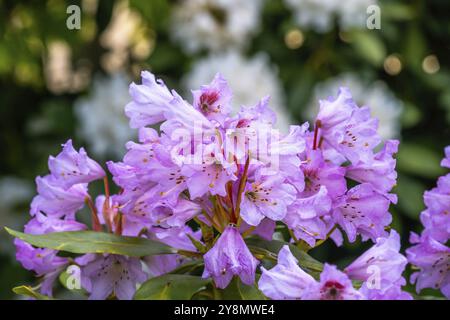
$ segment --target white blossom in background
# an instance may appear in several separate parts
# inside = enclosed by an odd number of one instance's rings
[[[345,30],[353,27],[360,28],[364,28],[366,25],[367,13],[366,14],[367,8],[371,5],[377,4],[377,0],[285,0],[285,3],[288,8],[293,11],[293,15],[296,22],[299,26],[307,29],[311,29],[321,33],[326,32],[333,28],[335,18],[337,21],[340,28]]]
[[[318,103],[319,99],[324,99],[324,97],[336,96],[340,86],[348,87],[350,90],[354,99],[359,106],[367,106],[371,108],[372,116],[379,119],[379,129],[378,131],[383,138],[388,139],[399,137],[401,129],[400,119],[403,108],[403,103],[391,92],[386,84],[379,80],[372,82],[366,81],[354,74],[344,74],[321,83],[315,86],[313,97],[307,110],[306,115],[308,119],[313,119],[319,108]]]
[[[130,98],[128,90],[131,80],[125,75],[121,73],[117,73],[107,78],[103,78],[97,77],[94,81],[93,88],[89,96],[81,98],[76,102],[74,108],[79,124],[77,130],[79,135],[89,143],[90,151],[101,157],[110,155],[117,156],[122,156],[124,144],[136,135],[135,131],[129,127],[128,119],[124,113],[124,107],[129,102]]]
[[[277,127],[283,132],[287,132],[291,121],[289,114],[285,108],[284,103],[284,95],[277,74],[277,69],[269,63],[269,59],[266,55],[261,53],[251,58],[247,58],[235,51],[230,51],[220,54],[213,54],[195,63],[190,73],[185,76],[182,81],[185,92],[192,88],[198,88],[202,85],[210,83],[217,72],[221,73],[227,81],[233,92],[233,96],[232,105],[235,113],[239,111],[241,106],[250,106],[254,105],[262,98],[268,95],[270,96],[270,106],[277,114]]]
[[[206,49],[216,51],[232,46],[237,47],[242,47],[250,40],[248,39],[259,30],[263,0],[186,0],[179,1],[173,10],[171,28],[171,33],[175,41],[180,43],[187,53],[193,53],[202,49]]]

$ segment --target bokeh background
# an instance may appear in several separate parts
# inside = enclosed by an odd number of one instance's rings
[[[375,116],[380,117],[380,129],[383,137],[400,139],[401,143],[397,157],[399,177],[395,191],[399,197],[399,204],[391,209],[394,220],[393,226],[401,233],[403,244],[407,245],[409,231],[420,231],[418,216],[423,207],[422,193],[435,185],[436,178],[444,172],[439,166],[444,147],[450,143],[450,2],[446,0],[195,0],[174,1],[164,0],[94,0],[72,1],[55,0],[35,1],[0,0],[0,153],[0,225],[20,229],[28,218],[29,203],[35,193],[34,176],[47,174],[47,155],[58,153],[61,144],[71,137],[77,147],[84,146],[93,157],[99,161],[116,160],[124,153],[124,143],[135,137],[136,132],[130,129],[122,109],[129,100],[128,86],[131,81],[139,81],[139,72],[144,69],[151,70],[190,101],[190,90],[209,82],[218,70],[228,79],[233,90],[235,107],[252,104],[265,95],[271,95],[272,106],[278,114],[280,129],[310,119],[317,112],[318,101],[336,93],[339,85],[349,86],[359,104],[371,106]],[[20,284],[33,283],[33,277],[15,261],[12,240],[2,229],[0,233],[0,298],[14,298],[10,288]],[[338,249],[331,244],[312,252],[316,258],[326,259],[339,265],[357,255],[367,244],[357,244]],[[367,6],[377,4],[381,11],[381,30],[369,30],[366,26]],[[76,4],[81,10],[80,29],[70,30],[66,27],[67,7]]]

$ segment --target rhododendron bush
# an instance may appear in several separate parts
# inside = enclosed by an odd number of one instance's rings
[[[402,253],[399,233],[391,226],[392,216],[390,210],[398,201],[393,189],[397,182],[396,164],[397,140],[383,140],[378,132],[378,120],[372,117],[369,106],[357,106],[349,89],[342,87],[333,97],[319,101],[314,122],[290,126],[288,133],[275,130],[276,116],[270,107],[270,97],[263,97],[254,105],[242,106],[238,113],[231,112],[232,92],[223,76],[217,73],[212,82],[195,89],[190,103],[149,72],[143,71],[141,84],[130,84],[131,101],[123,108],[131,127],[139,130],[138,140],[126,143],[127,152],[121,161],[99,164],[82,149],[77,150],[71,140],[66,141],[58,155],[48,157],[49,173],[36,178],[37,193],[31,204],[29,221],[22,232],[6,229],[15,239],[16,259],[39,278],[36,285],[15,287],[15,292],[38,298],[52,297],[54,287],[60,284],[91,299],[249,299],[312,299],[351,300],[408,299],[419,298],[423,288],[439,289],[445,297],[450,298],[450,249],[447,245],[450,231],[450,173],[438,179],[436,187],[423,195],[426,208],[421,214],[422,234],[412,233],[406,254]],[[315,249],[327,242],[332,242],[338,251],[344,242],[353,243],[360,240],[368,244],[360,256],[343,267],[313,258]],[[450,168],[450,146],[441,165]],[[90,185],[102,186],[102,193],[94,195]],[[404,289],[407,282],[415,284],[415,291]],[[404,271],[412,268],[413,274]]]

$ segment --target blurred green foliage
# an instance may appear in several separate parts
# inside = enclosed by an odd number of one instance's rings
[[[260,33],[252,39],[247,54],[264,51],[268,54],[272,63],[278,66],[280,78],[286,93],[289,110],[298,121],[302,121],[301,114],[310,99],[313,88],[317,83],[345,72],[359,73],[363,78],[382,79],[405,105],[402,121],[403,127],[398,158],[399,181],[395,191],[399,194],[399,204],[394,210],[394,225],[401,229],[405,245],[410,230],[421,230],[417,219],[423,207],[422,192],[434,186],[436,178],[444,171],[438,166],[445,146],[450,143],[450,2],[439,0],[381,0],[382,16],[382,30],[351,30],[341,33],[337,27],[324,35],[302,29],[305,40],[302,46],[296,49],[289,49],[284,41],[286,33],[296,27],[291,13],[281,0],[265,1]],[[80,31],[66,29],[66,6],[73,4],[84,6],[87,1],[70,1],[58,0],[34,1],[0,0],[0,127],[0,143],[2,150],[0,160],[0,176],[13,175],[32,181],[36,175],[45,175],[47,155],[57,153],[61,142],[75,135],[76,122],[72,110],[74,101],[90,87],[78,92],[52,92],[46,84],[45,59],[51,41],[62,40],[70,47],[72,68],[87,64],[91,74],[106,73],[100,59],[107,50],[100,43],[100,37],[110,22],[116,0],[99,0],[96,12],[82,12]],[[179,45],[169,40],[169,17],[174,1],[164,0],[141,1],[131,0],[129,6],[141,16],[147,34],[154,35],[152,49],[144,59],[129,57],[127,67],[131,74],[140,69],[150,69],[163,78],[171,87],[180,88],[179,80],[193,62],[207,53],[203,52],[189,57],[182,52]],[[11,285],[23,282],[30,275],[21,269],[10,255],[0,253],[0,298],[11,297]],[[359,243],[348,246],[338,253],[333,244],[327,244],[315,252],[317,257],[341,263],[344,253],[349,260],[360,252]],[[402,69],[398,75],[392,76],[385,71],[383,64],[387,56],[393,54],[400,58]],[[429,74],[423,71],[423,59],[431,53],[439,58],[440,68],[437,73]],[[26,217],[27,211],[16,213]],[[77,146],[85,141],[76,141]],[[0,241],[7,241],[3,236]]]

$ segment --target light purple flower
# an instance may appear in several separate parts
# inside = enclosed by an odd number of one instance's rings
[[[184,250],[196,252],[197,250],[191,241],[189,236],[199,241],[201,240],[201,231],[199,230],[195,232],[187,225],[181,227],[164,228],[160,227],[152,227],[148,230],[147,234],[148,238],[154,240],[159,241],[165,244],[174,248]]]
[[[105,176],[105,173],[99,164],[87,156],[87,154],[82,147],[78,153],[73,147],[72,142],[73,141],[69,140],[63,145],[63,151],[55,157],[51,156],[49,157],[48,164],[51,174],[57,182],[59,186],[67,190],[75,184],[86,183],[99,179]]]
[[[30,214],[34,215],[39,212],[43,212],[54,217],[71,216],[77,211],[83,207],[86,197],[88,197],[87,188],[87,184],[76,184],[66,190],[62,188],[52,175],[48,175],[44,177],[37,177],[36,180],[38,195],[32,200]]]
[[[411,282],[416,284],[416,289],[419,293],[422,289],[427,288],[440,289],[443,294],[450,300],[450,248],[444,245],[428,236],[424,236],[420,237],[413,233],[411,236],[410,241],[415,245],[406,250],[408,261],[413,265],[420,269],[411,275]]]
[[[350,242],[354,242],[359,233],[362,237],[363,241],[370,239],[374,241],[379,237],[385,237],[388,233],[383,229],[391,223],[392,217],[388,211],[390,202],[385,196],[381,195],[375,190],[371,184],[363,183],[352,188],[343,196],[338,199],[335,205],[335,209],[333,213],[334,220],[339,224],[346,233]]]
[[[403,255],[399,253],[400,247],[400,237],[396,231],[392,230],[388,238],[377,238],[375,244],[350,264],[344,271],[352,279],[357,280],[366,281],[376,272],[380,277],[379,281],[386,281],[391,284],[399,280],[401,277],[407,263],[407,259]]]
[[[325,186],[327,191],[327,195],[332,199],[342,195],[347,191],[347,184],[345,178],[345,168],[333,164],[325,161],[321,150],[312,150],[311,148],[307,148],[305,154],[302,158],[301,171],[302,169],[305,179],[305,187],[301,195],[304,196],[310,196],[318,192],[321,186]]]
[[[320,130],[322,138],[351,162],[354,164],[360,162],[370,163],[373,159],[373,148],[377,146],[381,141],[381,139],[377,132],[378,124],[378,120],[371,117],[369,107],[358,107],[354,102],[348,89],[341,88],[339,92],[338,96],[335,100],[321,101],[320,111],[316,123]]]
[[[301,239],[308,243],[312,248],[315,244],[315,241],[319,239],[325,239],[328,232],[332,228],[332,223],[326,223],[325,215],[329,214],[331,207],[331,198],[327,195],[327,190],[325,186],[321,186],[318,192],[308,197],[301,198],[297,198],[288,208],[287,214],[283,220],[294,233],[297,239]]]
[[[260,237],[264,239],[269,241],[272,240],[275,230],[276,226],[276,222],[268,218],[264,218],[259,224],[250,234],[259,236]],[[251,226],[249,225],[244,221],[242,221],[239,231],[242,233],[248,230]]]
[[[424,201],[427,207],[428,208],[421,213],[420,219],[425,228],[422,235],[428,235],[442,243],[447,242],[450,238],[450,220],[449,216],[450,212],[450,174],[448,174],[439,178],[437,183],[437,187],[424,193]]]
[[[191,200],[204,196],[208,191],[212,195],[226,196],[227,192],[225,187],[228,182],[237,180],[237,178],[234,174],[237,169],[234,162],[228,163],[214,142],[205,146],[200,150],[201,155],[197,156],[201,164],[197,163],[183,166],[182,173],[188,177],[187,184]]]
[[[334,148],[354,164],[360,161],[366,163],[370,163],[373,158],[373,150],[381,141],[381,137],[377,134],[378,120],[370,117],[370,109],[367,107],[362,107],[355,110],[348,123],[347,123],[341,128],[337,128],[328,135],[324,137]]]
[[[360,300],[364,298],[361,293],[354,288],[352,283],[346,274],[338,270],[334,265],[324,264],[324,268],[320,276],[320,281],[307,290],[301,299],[310,300]]]
[[[397,152],[399,141],[397,140],[389,140],[386,141],[383,149],[374,155],[374,159],[368,163],[361,162],[350,165],[347,169],[346,176],[361,183],[370,183],[379,193],[386,194],[396,185],[397,174],[395,170],[396,162],[395,158],[392,156]]]
[[[406,283],[405,278],[401,278],[395,282],[382,281],[380,289],[374,288],[369,288],[365,282],[360,289],[361,294],[368,300],[414,300],[411,294],[407,292],[402,290],[402,288]]]
[[[230,224],[223,232],[215,244],[204,256],[205,268],[202,277],[205,278],[212,277],[217,287],[222,289],[228,286],[234,275],[235,276],[239,276],[243,283],[247,285],[252,285],[255,280],[255,272],[259,261],[254,258],[241,236],[237,228]]]
[[[142,81],[142,85],[138,85],[134,83],[130,84],[129,92],[133,100],[125,106],[125,113],[130,119],[130,124],[131,128],[139,128],[158,123],[165,120],[164,112],[168,109],[168,106],[174,97],[161,79],[155,79],[154,75],[147,71],[141,72]]]
[[[52,216],[47,216],[41,213],[37,213],[34,218],[29,221],[25,226],[24,231],[25,233],[34,234],[45,234],[49,233],[58,232],[77,231],[87,229],[87,226],[80,222],[70,219],[62,219],[56,218]]]
[[[320,100],[320,110],[317,116],[316,121],[320,121],[320,128],[325,132],[336,127],[341,126],[348,122],[354,110],[358,108],[356,104],[353,100],[352,96],[349,89],[344,87],[341,87],[336,98],[334,100],[331,96],[328,100]]]
[[[41,276],[51,272],[63,266],[68,262],[68,258],[58,257],[57,255],[57,251],[55,250],[44,248],[35,248],[29,244],[19,239],[15,239],[14,243],[16,247],[16,258],[22,265],[25,269],[29,270],[33,270],[39,276]]]
[[[156,226],[161,226],[166,228],[175,227],[183,227],[186,223],[197,215],[201,212],[201,207],[197,204],[191,201],[184,199],[180,198],[175,205],[162,205],[161,203],[157,203],[151,206],[150,207],[149,214],[148,218],[150,223]]]
[[[441,166],[445,167],[450,168],[450,146],[447,146],[445,149],[445,157],[441,162]]]
[[[156,255],[144,257],[143,261],[146,265],[150,276],[155,277],[168,273],[174,270],[183,264],[187,259],[177,254],[165,254],[163,255]]]
[[[298,265],[298,261],[291,253],[288,246],[284,245],[278,254],[278,262],[276,266],[269,270],[268,270],[261,266],[262,273],[258,283],[258,287],[264,294],[266,296],[272,299],[281,300],[301,299],[306,293],[316,282],[313,277],[301,269]]]
[[[16,260],[26,269],[35,272],[37,276],[44,278],[40,286],[40,292],[45,295],[52,296],[53,283],[68,263],[69,259],[57,256],[57,251],[55,250],[44,248],[35,248],[29,244],[19,239],[15,239],[14,242],[16,250]]]
[[[318,282],[310,275],[303,271],[298,265],[298,261],[292,254],[286,244],[278,254],[278,263],[274,268],[267,270],[262,266],[262,274],[258,283],[258,287],[267,297],[278,300],[285,299],[320,300],[357,300],[363,298],[362,294],[353,288],[352,283],[348,277],[334,266],[326,264],[320,276],[320,281]]]
[[[148,277],[142,269],[142,263],[138,258],[134,258],[116,255],[101,255],[99,254],[94,256],[92,260],[82,267],[81,273],[82,277],[81,284],[90,293],[89,300],[103,300],[114,294],[120,300],[131,300],[136,290],[136,285],[145,281]]]
[[[200,90],[192,90],[193,98],[193,106],[202,113],[210,120],[214,120],[223,125],[231,110],[231,106],[230,106],[232,95],[231,90],[222,75],[218,73],[209,85],[205,85],[201,86]]]
[[[296,190],[292,185],[284,182],[285,178],[279,175],[273,175],[271,176],[261,176],[257,177],[255,182],[248,182],[243,195],[241,205],[241,216],[244,221],[253,226],[257,226],[265,216],[266,217],[276,221],[283,219],[287,212],[287,206],[289,205],[295,200]]]

